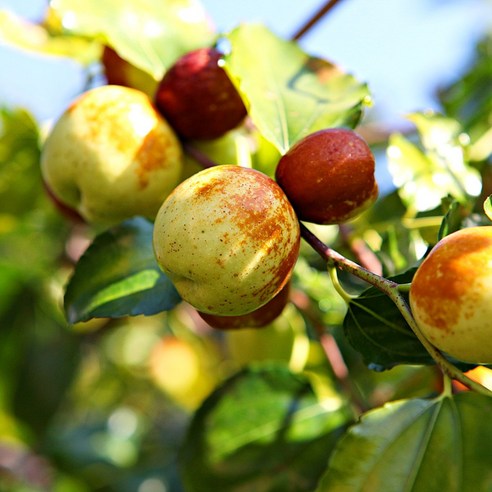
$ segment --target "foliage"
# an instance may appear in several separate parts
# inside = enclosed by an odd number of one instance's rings
[[[490,387],[491,371],[483,366],[473,367],[439,356],[419,337],[405,308],[409,285],[420,260],[441,237],[467,226],[489,224],[492,216],[490,168],[490,91],[480,90],[490,82],[491,53],[489,36],[478,43],[476,60],[463,77],[440,92],[443,114],[420,112],[408,116],[414,130],[409,134],[390,132],[383,144],[393,187],[359,218],[340,227],[308,225],[292,281],[291,301],[279,318],[265,329],[218,332],[208,327],[180,297],[155,260],[151,243],[152,223],[138,216],[107,230],[97,230],[62,216],[44,191],[39,165],[43,122],[38,122],[23,108],[3,108],[0,120],[0,489],[12,491],[209,491],[234,492],[395,490],[434,491],[490,490],[491,433],[489,422],[492,400],[478,385],[466,389],[462,371]],[[53,0],[43,25],[31,25],[0,12],[0,38],[19,47],[78,61],[91,73],[105,45],[111,46],[121,58],[157,81],[180,55],[199,46],[226,45],[224,66],[248,107],[249,121],[215,142],[188,142],[187,174],[196,172],[205,158],[223,164],[232,159],[273,176],[277,161],[298,139],[323,127],[342,126],[364,130],[364,113],[371,103],[368,85],[329,61],[305,52],[296,42],[283,39],[261,24],[242,24],[226,33],[217,33],[197,0],[75,2],[70,0]]]

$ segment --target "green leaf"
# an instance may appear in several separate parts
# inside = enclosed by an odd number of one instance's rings
[[[266,365],[247,369],[226,381],[224,385],[212,394],[194,416],[183,448],[182,467],[185,487],[188,492],[210,490],[252,492],[265,492],[272,491],[293,492],[312,491],[326,465],[326,460],[341,430],[348,422],[349,416],[346,408],[339,398],[318,402],[309,383],[305,376],[293,374],[282,366]]]
[[[40,195],[44,194],[42,187],[41,174],[39,166],[39,158],[40,154],[38,126],[31,114],[22,109],[14,110],[0,108],[0,214],[9,214],[20,215],[33,209],[37,203]]]
[[[484,210],[485,213],[490,220],[492,220],[492,195],[490,195],[484,202],[483,206]]]
[[[9,11],[0,11],[0,40],[20,48],[43,54],[69,57],[76,60],[85,65],[88,65],[99,59],[101,50],[99,44],[86,38],[71,36],[52,36],[46,28],[39,24],[31,23]]]
[[[393,178],[394,185],[398,188],[402,200],[408,205],[419,211],[430,210],[439,206],[443,197],[450,195],[464,204],[471,197],[477,196],[480,192],[481,182],[480,174],[465,161],[464,149],[460,142],[459,125],[453,120],[436,115],[413,114],[409,117],[415,124],[419,132],[422,148],[399,134],[393,134],[390,138],[387,153],[389,170]]]
[[[180,302],[180,298],[172,283],[161,271],[155,259],[152,246],[152,224],[143,218],[137,218],[128,221],[113,229],[107,231],[98,236],[77,263],[74,273],[68,284],[65,295],[65,310],[68,320],[73,323],[97,317],[118,317],[130,315],[150,315],[171,309]]]
[[[361,353],[364,361],[371,368],[377,370],[389,369],[399,364],[432,364],[433,360],[417,338],[391,299],[373,286],[365,291],[358,297],[350,301],[343,325],[345,335],[352,346]],[[410,270],[404,274],[390,278],[399,283],[406,283],[411,281],[415,270]]]
[[[492,83],[492,35],[489,31],[477,44],[474,59],[465,73],[457,74],[456,80],[449,86],[440,91],[439,96],[446,113],[460,121],[470,138],[471,142],[469,151],[470,159],[474,161],[486,160],[492,152],[492,132],[490,123],[492,112],[492,91],[483,89],[490,87]]]
[[[492,399],[475,393],[466,392],[450,397],[442,397],[435,400],[414,399],[394,402],[365,414],[359,423],[353,426],[339,442],[333,453],[326,472],[317,488],[317,492],[397,492],[405,490],[415,492],[471,492],[491,490],[492,427],[489,423],[492,406]]]
[[[199,0],[126,0],[122,2],[118,0],[86,0],[82,2],[75,0],[52,0],[51,6],[60,18],[63,26],[69,32],[99,39],[114,48],[122,58],[153,76],[157,80],[161,79],[166,69],[181,55],[196,48],[212,44],[215,36],[208,17]]]
[[[249,113],[253,121],[264,137],[275,145],[281,153],[285,153],[295,142],[312,132],[328,127],[345,126],[354,127],[359,120],[363,106],[368,102],[368,88],[352,76],[344,73],[328,62],[308,55],[295,43],[281,39],[261,24],[243,24],[227,35],[231,45],[231,52],[226,58],[226,69],[249,105]]]

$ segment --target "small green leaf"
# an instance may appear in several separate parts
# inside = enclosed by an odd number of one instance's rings
[[[312,132],[328,127],[343,126],[355,127],[360,117],[362,109],[368,100],[368,90],[366,85],[359,82],[352,76],[344,73],[328,62],[308,55],[295,43],[281,39],[261,24],[243,24],[228,35],[231,46],[231,52],[226,58],[226,69],[249,105],[249,113],[253,121],[264,137],[275,145],[281,153],[285,153],[295,142]]]
[[[62,35],[54,36],[43,26],[35,23],[31,23],[9,11],[0,11],[0,40],[20,48],[46,55],[64,56],[76,60],[84,65],[88,65],[98,60],[101,50],[99,44],[90,39],[74,36],[66,36]]]
[[[418,129],[422,148],[399,134],[393,134],[390,138],[387,153],[389,170],[392,175],[394,184],[399,190],[400,196],[405,203],[419,211],[430,210],[439,206],[443,197],[450,195],[464,204],[471,197],[477,196],[480,192],[481,184],[480,173],[465,162],[465,153],[460,141],[459,127],[454,120],[435,115],[426,115],[416,114],[409,117],[415,124]]]
[[[215,37],[208,17],[199,0],[126,0],[122,2],[118,0],[86,0],[82,2],[75,0],[52,0],[51,6],[60,18],[63,26],[69,32],[99,39],[114,48],[122,58],[151,75],[157,80],[161,79],[166,69],[181,55],[196,48],[212,44]]]
[[[492,427],[488,424],[492,410],[492,398],[469,392],[449,397],[441,397],[435,400],[416,399],[393,402],[365,414],[359,423],[353,426],[339,442],[333,453],[326,472],[319,484],[316,492],[393,492],[406,490],[414,492],[471,492],[491,490],[492,474],[490,463],[492,452]]]
[[[73,323],[97,317],[119,317],[129,315],[150,315],[171,309],[180,302],[180,298],[172,283],[161,271],[155,259],[152,246],[152,224],[143,218],[137,218],[126,222],[115,228],[105,232],[98,236],[77,263],[74,273],[68,284],[65,295],[65,310],[68,320]]]
[[[444,216],[439,230],[438,239],[439,240],[448,235],[452,233],[457,231],[462,228],[463,220],[466,216],[464,208],[462,204],[455,200],[448,200],[444,199],[443,202],[443,208],[447,206],[447,210],[445,216]]]
[[[492,195],[488,195],[490,196],[485,200],[483,205],[484,211],[487,216],[491,221],[492,219]]]
[[[291,373],[284,366],[260,365],[243,371],[232,377],[208,398],[193,418],[184,446],[182,458],[182,468],[186,490],[190,492],[209,490],[215,490],[223,492],[242,491],[266,492],[270,491],[295,492],[312,491],[326,465],[326,460],[340,432],[348,423],[350,415],[342,401],[336,397],[329,401],[318,402],[306,377]]]

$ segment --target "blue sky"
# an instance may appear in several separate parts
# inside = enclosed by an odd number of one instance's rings
[[[436,87],[458,76],[471,55],[474,43],[487,28],[491,28],[492,13],[490,3],[485,0],[344,0],[312,31],[301,40],[302,47],[311,54],[328,58],[370,85],[375,101],[374,113],[381,121],[398,126],[403,120],[403,115],[412,111],[438,108],[433,95]],[[0,64],[2,71],[0,82],[0,104],[25,105],[41,120],[52,117],[61,111],[83,84],[84,74],[77,65],[51,58],[47,60],[0,45]],[[238,22],[252,20],[264,22],[281,36],[288,37],[322,4],[321,0],[251,0],[245,1],[201,0],[219,30],[227,30],[235,26]],[[42,13],[45,2],[41,0],[0,0],[0,8],[10,7],[24,15],[36,18]]]

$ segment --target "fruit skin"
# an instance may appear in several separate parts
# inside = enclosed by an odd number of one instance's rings
[[[425,336],[440,350],[461,361],[480,364],[492,362],[492,226],[482,226],[463,229],[448,235],[438,242],[418,268],[411,285],[410,294],[410,305],[417,324]]]
[[[219,64],[222,54],[214,48],[202,48],[188,53],[181,57],[166,73],[157,88],[155,98],[156,105],[159,110],[182,138],[187,139],[205,140],[218,138],[239,125],[246,115],[247,111],[237,91],[225,71]]]
[[[206,169],[192,176],[180,184],[170,195],[159,210],[155,221],[153,239],[154,250],[158,264],[171,279],[182,298],[201,312],[226,316],[242,315],[254,311],[272,299],[288,281],[298,257],[300,242],[300,229],[296,215],[285,195],[275,181],[258,171],[233,165],[223,165]]]
[[[236,316],[222,316],[198,312],[202,319],[208,323],[212,327],[217,329],[224,330],[247,328],[262,328],[268,325],[278,318],[288,303],[290,290],[290,282],[288,282],[269,302],[257,309],[247,314]]]
[[[180,181],[183,167],[183,157],[180,143],[172,129],[154,108],[149,98],[140,91],[124,87],[107,85],[87,91],[74,101],[54,125],[43,146],[41,157],[41,169],[46,186],[61,203],[77,211],[87,223],[107,226],[115,224],[133,216],[140,215],[153,219],[163,201]]]
[[[378,186],[375,179],[375,162],[373,154],[365,141],[352,130],[340,128],[331,128],[314,132],[296,143],[280,158],[275,175],[277,181],[288,197],[301,220],[324,225],[343,223],[355,217],[371,205],[378,197]]]

